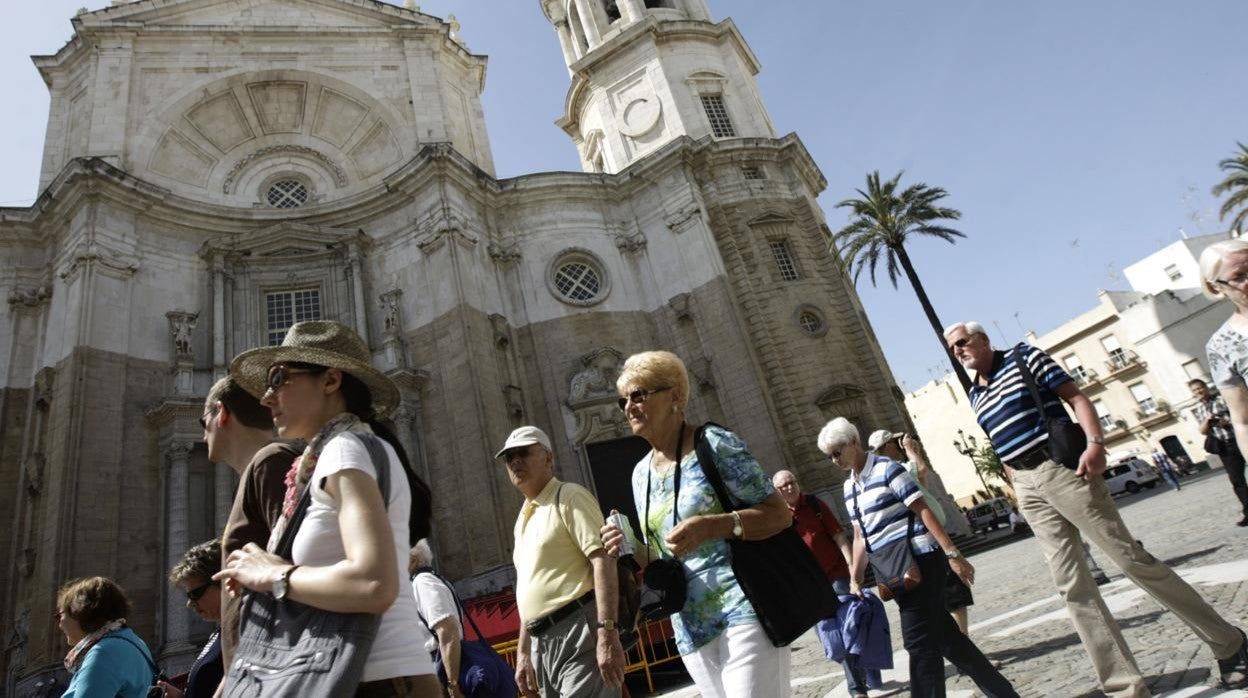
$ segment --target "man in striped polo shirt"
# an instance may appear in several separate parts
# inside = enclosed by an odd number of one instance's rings
[[[1019,508],[1041,545],[1057,588],[1064,597],[1074,626],[1093,664],[1103,691],[1110,696],[1132,698],[1151,695],[1117,624],[1100,595],[1084,558],[1081,534],[1097,544],[1132,581],[1181,618],[1210,647],[1218,662],[1218,674],[1227,689],[1248,686],[1248,637],[1221,617],[1192,587],[1138,544],[1123,522],[1102,477],[1106,464],[1102,433],[1094,407],[1066,372],[1041,350],[1025,344],[1019,345],[1025,366],[1019,366],[1014,351],[994,351],[983,325],[968,321],[949,327],[944,334],[948,346],[965,368],[976,375],[969,396],[978,420],[1004,463],[1018,498]],[[1028,370],[1035,379],[1046,415],[1070,421],[1062,402],[1070,406],[1089,441],[1074,470],[1052,460],[1048,452],[1048,433],[1021,371]]]

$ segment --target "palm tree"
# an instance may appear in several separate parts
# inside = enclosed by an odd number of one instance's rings
[[[937,202],[948,195],[944,189],[917,183],[897,192],[902,172],[881,184],[879,170],[867,175],[867,190],[856,189],[861,198],[843,200],[836,207],[851,209],[851,222],[832,236],[832,246],[856,282],[864,268],[869,269],[872,283],[876,286],[876,270],[882,256],[887,260],[887,272],[894,289],[898,284],[898,267],[902,269],[915,292],[929,321],[963,388],[969,390],[970,382],[967,373],[948,348],[943,337],[943,327],[917,275],[905,246],[911,236],[930,235],[952,243],[966,235],[939,223],[945,220],[958,220],[962,216],[958,210],[939,206]]]
[[[1226,178],[1212,188],[1212,194],[1217,197],[1229,192],[1230,196],[1223,204],[1219,212],[1221,220],[1237,208],[1241,209],[1235,216],[1230,227],[1232,231],[1241,231],[1248,218],[1248,147],[1241,143],[1237,143],[1240,150],[1236,156],[1221,160],[1218,165],[1220,169],[1228,173]]]

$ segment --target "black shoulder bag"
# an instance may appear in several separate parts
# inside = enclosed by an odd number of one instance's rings
[[[639,599],[641,616],[648,621],[659,621],[681,611],[687,599],[687,580],[683,564],[673,557],[661,557],[656,560],[649,561],[643,572],[643,584]],[[683,422],[679,430],[676,462],[674,466],[674,487],[672,513],[674,527],[678,521],[679,494],[684,426]],[[650,550],[649,541],[654,532],[649,529],[649,518],[652,469],[648,467],[646,493],[646,505],[644,509],[642,525],[646,540],[647,558]],[[663,549],[660,541],[659,550]]]
[[[1012,352],[1021,375],[1030,392],[1039,414],[1038,419],[1045,428],[1048,436],[1047,447],[1051,459],[1070,469],[1077,469],[1080,458],[1087,446],[1086,436],[1081,426],[1077,423],[1048,415],[1038,389],[1035,378],[1025,360],[1020,347],[1016,346]]]
[[[775,647],[786,647],[821,620],[836,615],[839,600],[821,567],[792,524],[769,538],[758,540],[730,539],[731,563],[735,578],[753,607],[764,630]],[[708,426],[723,427],[709,422],[699,428],[695,440],[699,464],[711,485],[724,512],[748,509],[748,505],[733,503],[721,476],[711,447],[704,434]]]
[[[863,543],[868,556],[868,563],[877,582],[877,589],[881,599],[887,601],[915,589],[922,581],[922,575],[911,545],[914,527],[915,515],[913,510],[908,511],[906,535],[904,539],[893,541],[876,550],[872,550],[861,510],[858,503],[858,485],[851,483],[851,489],[855,513],[863,534]]]
[[[259,698],[267,696],[350,696],[356,693],[382,617],[368,613],[337,613],[316,608],[288,599],[280,602],[269,593],[248,592],[240,610],[241,625],[240,636],[232,664],[226,668],[227,676],[226,698]],[[380,438],[373,435],[353,433],[366,447],[377,472],[377,480],[383,501],[388,508],[391,484],[390,463]],[[313,484],[309,482],[274,552],[285,559],[290,559],[294,539],[310,504]]]

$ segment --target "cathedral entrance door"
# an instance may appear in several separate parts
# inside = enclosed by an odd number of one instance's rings
[[[605,515],[614,508],[629,518],[635,534],[641,535],[640,520],[634,504],[631,485],[631,477],[635,464],[650,451],[650,446],[643,438],[633,436],[622,439],[586,444],[586,450],[596,489],[596,494]]]

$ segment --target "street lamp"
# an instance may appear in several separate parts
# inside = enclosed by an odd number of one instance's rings
[[[991,494],[991,491],[978,465],[977,457],[979,450],[974,435],[966,436],[962,429],[957,430],[958,438],[953,443],[954,448],[961,454],[971,459],[973,467],[983,486],[985,494]]]

